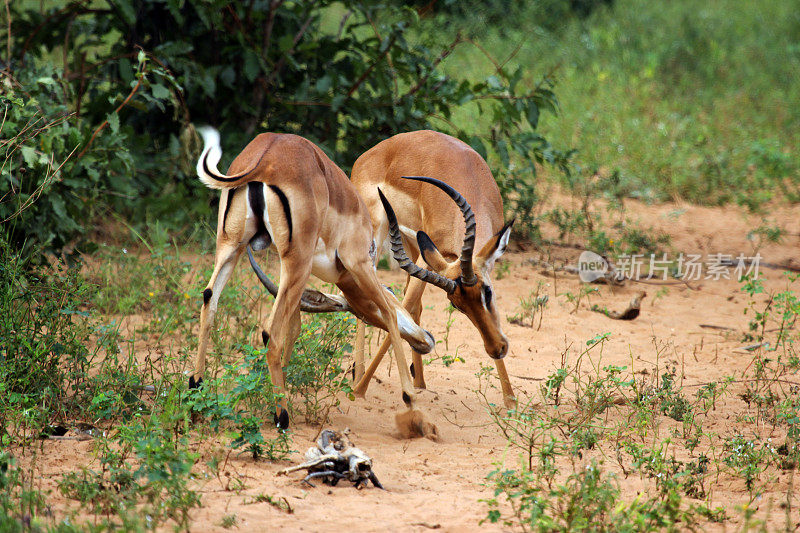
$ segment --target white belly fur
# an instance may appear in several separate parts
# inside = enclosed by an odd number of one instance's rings
[[[337,268],[336,261],[336,253],[335,249],[328,249],[322,239],[318,239],[316,249],[313,257],[312,268],[312,274],[321,280],[328,283],[335,283],[339,280],[340,274]]]

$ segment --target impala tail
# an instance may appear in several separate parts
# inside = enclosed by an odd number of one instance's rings
[[[222,152],[220,141],[220,135],[218,131],[211,127],[206,126],[197,129],[204,142],[204,146],[203,151],[196,165],[196,172],[201,181],[208,187],[214,189],[222,189],[231,188],[240,185],[239,181],[248,176],[255,168],[233,175],[227,175],[223,174],[219,171],[217,166],[221,158]]]

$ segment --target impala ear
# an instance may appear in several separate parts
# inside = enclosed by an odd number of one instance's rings
[[[417,231],[417,241],[419,249],[424,261],[437,273],[441,273],[447,268],[448,264],[428,235],[423,231]]]
[[[500,258],[506,250],[509,240],[511,232],[515,219],[512,219],[480,250],[475,260],[478,266],[482,272],[489,272],[493,267],[496,260]]]

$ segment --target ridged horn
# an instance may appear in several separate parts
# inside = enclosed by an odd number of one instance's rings
[[[354,312],[346,300],[340,296],[327,294],[311,289],[304,289],[300,303],[300,310],[306,312],[314,313],[329,312]],[[247,251],[249,262],[257,277],[264,287],[275,297],[277,297],[279,286],[276,284],[265,274],[256,261],[252,253],[251,247],[248,244]]]
[[[461,194],[449,185],[437,179],[423,176],[403,176],[403,178],[412,180],[425,182],[433,185],[440,189],[453,199],[461,211],[464,218],[466,228],[465,235],[460,258],[461,268],[461,280],[464,285],[471,286],[477,284],[477,277],[474,272],[472,259],[474,250],[476,228],[475,217],[471,207]]]
[[[402,239],[397,220],[396,215],[392,207],[380,189],[378,189],[379,196],[386,212],[389,225],[390,243],[394,258],[398,262],[400,267],[410,275],[430,284],[434,285],[444,290],[449,294],[453,293],[457,286],[456,282],[439,274],[420,267],[412,262],[409,258],[403,246]]]

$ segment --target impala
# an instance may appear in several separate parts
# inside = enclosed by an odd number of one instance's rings
[[[354,164],[351,180],[369,210],[377,242],[382,244],[391,233],[393,254],[402,267],[409,275],[402,304],[419,325],[424,289],[429,284],[444,290],[453,306],[470,319],[482,337],[485,350],[496,364],[506,405],[514,406],[514,394],[502,359],[508,351],[508,341],[502,331],[490,276],[496,261],[506,249],[513,221],[504,224],[502,198],[489,167],[480,155],[462,141],[441,133],[427,130],[399,134],[380,143],[363,154]],[[356,375],[359,380],[354,390],[357,396],[363,397],[373,374],[390,344],[388,337],[364,372],[362,343],[357,341],[356,360]],[[421,353],[414,350],[411,370],[416,388],[425,388]],[[363,326],[359,324],[359,334],[363,334]]]
[[[205,369],[210,331],[221,293],[243,251],[251,247],[257,250],[272,247],[280,258],[280,278],[278,286],[272,285],[276,299],[262,333],[269,370],[276,393],[285,393],[284,369],[300,330],[300,311],[351,311],[362,320],[386,330],[396,355],[404,401],[409,411],[397,416],[398,427],[407,435],[435,436],[435,429],[414,406],[416,397],[402,347],[401,336],[418,352],[427,353],[435,346],[432,336],[418,325],[388,290],[379,283],[374,267],[376,250],[368,211],[344,173],[313,143],[297,135],[267,133],[256,136],[234,160],[227,175],[216,169],[221,153],[219,134],[210,127],[201,130],[205,146],[197,165],[197,172],[202,182],[209,187],[222,190],[218,213],[215,266],[204,293],[200,317],[200,337],[194,372],[190,379],[190,387],[200,387]],[[311,273],[323,281],[337,284],[344,297],[304,290]],[[284,399],[276,404],[275,422],[282,428],[288,427],[289,419]],[[269,279],[259,270],[262,281]]]

